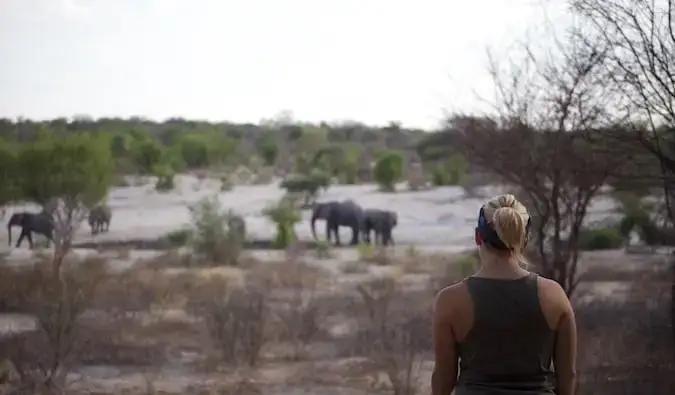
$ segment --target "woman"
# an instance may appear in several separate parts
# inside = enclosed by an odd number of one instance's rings
[[[480,270],[472,276],[439,292],[435,302],[434,320],[435,366],[432,378],[432,395],[450,395],[454,389],[456,395],[492,395],[543,394],[573,395],[576,381],[576,326],[574,313],[568,298],[558,283],[538,276],[525,270],[522,252],[529,236],[530,218],[525,207],[509,194],[493,198],[480,209],[475,235],[481,264]]]

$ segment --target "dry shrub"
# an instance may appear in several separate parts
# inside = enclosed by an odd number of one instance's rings
[[[290,289],[310,287],[308,288],[319,287],[326,284],[330,281],[331,276],[330,272],[317,266],[308,264],[300,260],[293,260],[289,259],[281,262],[277,262],[261,263],[254,266],[250,272],[250,277],[259,279],[268,282],[273,286],[279,288],[292,288]]]
[[[369,244],[359,244],[357,248],[357,253],[360,260],[365,262],[374,263],[380,265],[390,265],[392,262],[392,257],[387,248],[383,246],[377,246]]]
[[[347,261],[340,264],[340,269],[341,273],[346,274],[362,274],[369,273],[371,269],[367,263],[360,261]]]
[[[194,259],[191,254],[181,253],[177,250],[171,249],[149,259],[142,260],[136,263],[137,265],[155,269],[173,267],[189,267],[194,265]]]
[[[642,394],[669,394],[675,391],[675,368],[671,304],[672,278],[666,275],[659,279],[647,276],[643,277],[636,273],[637,281],[632,281],[632,287],[627,300],[623,302],[596,301],[590,304],[575,306],[579,330],[579,365],[580,377],[579,394],[585,395]]]
[[[292,359],[298,359],[305,355],[307,347],[321,331],[321,322],[326,313],[317,292],[323,273],[315,268],[300,262],[284,263],[280,273],[286,274],[282,281],[275,281],[291,294],[282,300],[277,316],[282,325],[283,331],[283,340],[289,341],[293,347]],[[307,270],[311,268],[315,270]]]
[[[430,254],[426,254],[417,250],[413,245],[407,248],[404,256],[396,260],[396,264],[400,267],[403,273],[410,274],[434,274],[441,273],[445,274],[450,268],[454,267],[457,261],[457,257],[452,255],[447,255],[436,253]]]
[[[59,274],[55,272],[51,261],[41,260],[27,268],[2,268],[0,272],[0,300],[17,311],[35,317],[37,326],[33,332],[10,335],[1,340],[0,349],[5,353],[4,357],[13,364],[19,377],[18,389],[38,393],[62,393],[66,388],[66,376],[78,362],[82,352],[91,335],[84,321],[85,312],[91,307],[99,286],[105,277],[105,263],[97,259],[88,258],[81,262],[71,261],[64,262]]]
[[[254,366],[258,363],[262,348],[268,339],[269,297],[269,283],[248,279],[243,286],[229,289],[227,281],[213,279],[198,288],[188,304],[188,310],[204,320],[211,341],[215,347],[221,361],[230,364],[246,363],[250,366]]]
[[[410,307],[400,302],[404,299],[396,282],[390,278],[381,278],[357,286],[357,290],[366,313],[367,319],[364,333],[365,341],[370,345],[367,350],[369,356],[388,376],[394,395],[413,395],[419,390],[419,373],[422,361],[422,353],[424,349],[423,339],[429,337],[427,322],[421,314],[410,314]]]
[[[438,271],[431,277],[429,286],[431,291],[435,293],[448,286],[460,281],[474,273],[478,265],[477,253],[464,253],[458,255],[452,256],[442,260],[440,264],[435,266]]]

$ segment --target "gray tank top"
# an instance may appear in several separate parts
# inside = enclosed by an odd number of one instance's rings
[[[460,372],[455,395],[555,394],[555,377],[552,366],[555,338],[555,332],[549,327],[541,309],[537,284],[537,274],[531,273],[527,276],[514,280],[491,279],[476,277],[470,277],[465,280],[474,306],[474,323],[466,338],[458,344],[460,363]]]

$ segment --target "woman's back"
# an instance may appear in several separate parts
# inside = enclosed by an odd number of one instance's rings
[[[468,294],[465,325],[459,325],[458,332],[463,332],[463,337],[457,345],[460,362],[460,373],[455,394],[505,394],[512,393],[551,394],[555,388],[555,377],[552,366],[555,343],[555,332],[550,326],[543,311],[539,295],[537,275],[533,273],[518,279],[511,280],[476,277],[469,277],[464,282],[465,289]]]
[[[513,195],[505,194],[491,199],[480,208],[474,235],[481,266],[475,275],[456,284],[446,287],[438,293],[434,306],[433,330],[435,360],[431,386],[434,395],[450,395],[454,389],[456,395],[543,395],[548,394],[573,395],[576,384],[576,324],[573,308],[563,288],[555,281],[538,276],[523,269],[523,253],[530,236],[531,219],[525,207]]]

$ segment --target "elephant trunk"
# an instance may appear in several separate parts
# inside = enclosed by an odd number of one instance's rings
[[[12,240],[11,231],[12,225],[11,221],[10,221],[7,226],[8,236],[8,246],[11,246]]]

